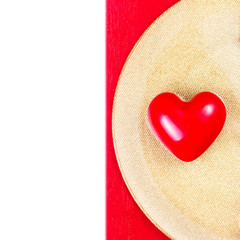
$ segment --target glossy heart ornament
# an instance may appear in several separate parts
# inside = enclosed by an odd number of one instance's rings
[[[216,95],[210,92],[202,92],[198,94],[189,102],[184,101],[176,95],[172,93],[167,92],[161,94],[154,98],[149,107],[148,112],[148,116],[151,128],[157,137],[165,146],[172,153],[178,158],[183,161],[189,162],[194,160],[207,150],[207,149],[215,140],[223,128],[226,118],[226,108],[222,100]]]

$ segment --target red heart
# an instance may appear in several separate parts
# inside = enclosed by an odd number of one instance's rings
[[[148,112],[149,121],[153,131],[165,146],[178,158],[184,161],[189,162],[194,160],[204,153],[217,137],[223,128],[226,118],[226,109],[222,100],[216,95],[210,92],[203,92],[196,95],[191,101],[187,102],[180,99],[176,94],[166,92],[168,93],[163,93],[154,98],[149,107]]]

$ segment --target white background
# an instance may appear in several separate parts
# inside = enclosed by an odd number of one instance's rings
[[[64,239],[99,240],[104,239],[105,229],[104,209],[105,201],[104,190],[105,186],[104,139],[104,80],[104,38],[105,10],[104,2],[100,0],[91,1],[73,0],[5,0],[0,2],[0,240],[12,239],[37,240],[59,240]]]

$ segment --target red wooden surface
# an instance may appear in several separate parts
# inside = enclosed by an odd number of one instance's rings
[[[155,227],[142,212],[133,199],[123,181],[116,159],[113,146],[111,129],[112,107],[115,89],[121,70],[128,55],[139,38],[151,23],[168,8],[179,0],[107,0],[107,54],[106,75],[107,79],[106,86],[107,93],[106,112],[107,127],[106,131],[107,145],[106,143],[107,150],[106,154],[107,160],[107,176],[106,180],[107,184],[107,203],[107,226],[106,234],[108,240],[167,240],[168,238]]]

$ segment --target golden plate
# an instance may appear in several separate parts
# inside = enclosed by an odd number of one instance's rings
[[[240,2],[227,0],[183,0],[171,8],[157,19],[147,30],[135,46],[128,59],[121,74],[115,95],[113,111],[113,134],[115,150],[119,165],[125,181],[135,200],[149,219],[161,230],[173,239],[209,240],[233,240],[240,239],[240,228],[239,224],[240,212],[240,44],[239,40],[240,10]],[[196,160],[190,163],[182,162],[169,153],[152,134],[148,127],[147,118],[147,109],[152,99],[160,93],[165,91],[173,92],[188,100],[201,91],[212,91],[219,95],[226,104],[228,114],[226,123],[220,135],[208,150]]]

